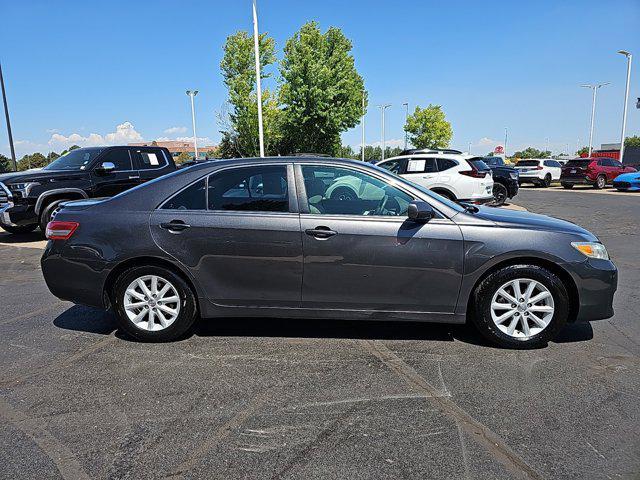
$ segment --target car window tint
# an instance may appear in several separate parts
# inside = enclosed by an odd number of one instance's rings
[[[345,215],[406,216],[409,203],[414,199],[401,190],[371,175],[355,170],[340,167],[322,166],[302,166],[306,194],[310,214]]]
[[[206,180],[203,179],[181,191],[164,203],[161,209],[166,210],[206,210]]]
[[[453,160],[449,159],[439,158],[437,161],[438,169],[440,172],[445,171],[456,166],[458,164]]]
[[[104,155],[100,157],[99,164],[109,162],[114,164],[116,168],[114,169],[117,171],[125,171],[132,170],[132,165],[131,160],[128,149],[124,148],[115,148],[107,151]]]
[[[472,158],[467,160],[467,162],[473,166],[476,170],[481,171],[487,171],[491,169],[486,165],[486,164],[482,158]]]
[[[395,159],[397,160],[392,160],[379,164],[379,166],[391,172],[396,174],[400,174],[402,170],[402,167],[403,163],[402,159]]]
[[[213,174],[209,177],[208,198],[208,206],[209,210],[284,212],[289,212],[289,201],[286,165],[264,165],[252,167],[240,167],[223,171],[219,173]]]
[[[134,152],[134,156],[137,162],[139,169],[156,169],[165,166],[166,161],[162,152],[158,150],[139,150]]]
[[[528,167],[538,166],[539,164],[539,160],[521,160],[516,163],[516,166],[521,167],[523,166]]]

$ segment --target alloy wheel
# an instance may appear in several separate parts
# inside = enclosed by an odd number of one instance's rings
[[[180,298],[177,290],[170,282],[163,278],[155,275],[144,275],[132,281],[125,291],[123,304],[126,315],[135,327],[148,331],[158,331],[166,329],[174,323],[180,314]]]
[[[491,318],[500,331],[511,337],[523,340],[533,337],[543,331],[549,324],[553,318],[555,310],[553,297],[549,289],[539,282],[526,278],[519,278],[503,284],[495,293],[491,302]]]

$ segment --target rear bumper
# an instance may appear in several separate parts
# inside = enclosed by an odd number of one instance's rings
[[[560,179],[560,183],[562,184],[573,185],[593,185],[594,181],[593,181],[586,177],[561,177]]]
[[[588,321],[606,319],[614,315],[613,303],[618,281],[618,274],[617,269],[611,261],[605,260],[590,259],[582,263],[570,265],[578,290],[579,301],[578,310],[575,321]]]

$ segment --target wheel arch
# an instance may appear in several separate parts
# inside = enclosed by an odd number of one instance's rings
[[[149,266],[155,266],[165,268],[173,272],[178,275],[188,284],[196,298],[197,309],[200,311],[200,304],[201,298],[199,294],[199,290],[190,275],[186,272],[184,268],[169,260],[163,258],[150,256],[145,256],[127,259],[119,263],[110,271],[105,280],[103,288],[103,296],[105,307],[109,308],[113,303],[113,289],[117,280],[121,274],[134,267]]]
[[[44,192],[37,199],[35,207],[35,213],[39,215],[44,207],[52,201],[69,199],[67,200],[85,199],[90,197],[84,190],[76,188],[65,188],[63,189],[56,189]]]
[[[567,289],[569,296],[569,310],[568,323],[574,322],[577,317],[579,306],[579,295],[577,285],[569,272],[556,263],[545,258],[529,256],[506,259],[492,265],[483,272],[476,281],[470,291],[467,301],[466,312],[469,319],[474,313],[474,293],[482,281],[490,275],[499,270],[506,267],[516,265],[535,265],[546,269],[558,276]]]
[[[454,192],[444,187],[434,187],[429,189],[434,192],[452,200],[456,200],[458,198]]]

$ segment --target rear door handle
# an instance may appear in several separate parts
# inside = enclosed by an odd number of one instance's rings
[[[179,232],[187,229],[191,227],[191,226],[179,220],[172,220],[171,222],[165,223],[161,223],[160,226],[161,228],[174,232]]]
[[[312,236],[318,239],[327,239],[338,234],[338,232],[332,230],[327,227],[323,226],[319,226],[313,229],[306,229],[305,232],[307,235]]]

